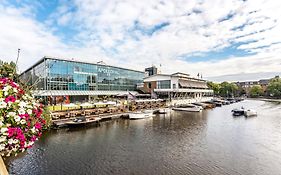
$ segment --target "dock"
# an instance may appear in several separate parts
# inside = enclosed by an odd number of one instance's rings
[[[119,113],[117,114],[104,114],[94,115],[86,116],[87,119],[99,118],[101,118],[97,120],[93,123],[98,124],[100,122],[104,121],[108,121],[109,120],[121,118],[125,116],[127,116],[130,114],[128,113]],[[53,126],[56,128],[61,128],[67,126],[66,123],[73,121],[76,118],[74,117],[71,118],[59,119],[51,121],[53,122]]]

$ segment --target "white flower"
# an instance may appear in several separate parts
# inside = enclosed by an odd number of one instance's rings
[[[16,114],[15,112],[9,112],[8,115],[9,116],[13,117],[17,115]]]
[[[32,133],[36,133],[36,130],[34,126],[31,130]]]
[[[1,132],[2,134],[7,132],[9,130],[5,127],[3,127],[2,129],[1,127]]]
[[[0,139],[0,143],[6,141],[6,136],[1,136]]]
[[[13,91],[16,93],[18,93],[18,90],[15,88],[13,88]]]
[[[5,149],[5,144],[0,144],[0,152]]]
[[[13,144],[13,139],[9,139],[8,142],[8,144]]]
[[[13,144],[15,144],[19,142],[19,140],[15,139],[13,139]]]
[[[21,100],[19,104],[17,104],[21,107],[19,108],[22,108],[26,106],[26,102],[22,101]]]
[[[0,108],[6,108],[7,107],[7,103],[3,101],[0,101]]]
[[[14,120],[17,122],[19,122],[21,120],[20,116],[14,116]]]
[[[25,109],[21,108],[18,110],[19,115],[20,114],[25,114]]]
[[[30,109],[28,109],[27,112],[30,116],[32,114],[32,110]]]
[[[22,125],[26,123],[26,120],[22,119],[21,121],[20,119],[20,124],[22,124]]]
[[[3,90],[5,92],[9,91],[12,87],[9,85],[8,85],[4,87]]]
[[[3,123],[0,119],[0,127],[4,126],[3,125]]]

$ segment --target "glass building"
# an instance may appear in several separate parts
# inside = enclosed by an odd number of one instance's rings
[[[116,95],[121,93],[125,93],[129,91],[133,93],[135,92],[137,83],[142,83],[144,76],[144,72],[128,69],[100,64],[96,64],[56,58],[44,57],[34,65],[22,73],[20,77],[23,80],[34,87],[35,91],[34,92],[35,96],[82,96],[85,100],[85,96],[106,95]]]

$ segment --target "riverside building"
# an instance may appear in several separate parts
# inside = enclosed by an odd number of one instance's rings
[[[156,97],[170,99],[171,104],[190,103],[210,100],[213,96],[213,90],[208,88],[206,80],[195,78],[193,78],[188,74],[178,72],[170,75],[166,74],[157,74],[147,77],[145,77],[143,83],[138,84],[138,89],[142,90],[143,92],[150,93]]]
[[[129,92],[136,95],[136,89],[137,83],[143,82],[144,72],[130,69],[106,65],[104,63],[98,64],[59,58],[48,57],[44,57],[29,68],[20,75],[21,79],[28,84],[33,86],[34,91],[33,94],[38,97],[42,97],[51,101],[56,101],[61,98],[65,101],[75,102],[76,101],[87,101],[98,96],[105,96],[124,94]]]

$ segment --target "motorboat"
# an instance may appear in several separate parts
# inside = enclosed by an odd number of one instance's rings
[[[102,119],[99,117],[86,118],[85,116],[80,116],[82,117],[78,117],[74,119],[71,121],[64,123],[68,126],[76,126],[85,125],[89,124],[96,123]]]
[[[161,108],[152,112],[154,113],[152,114],[166,114],[169,110],[170,112],[170,108]]]
[[[257,112],[253,110],[249,109],[247,110],[246,111],[245,109],[244,114],[246,117],[257,116]]]
[[[189,105],[183,105],[172,108],[173,110],[178,111],[195,112],[199,112],[203,110],[204,109],[200,106],[198,106],[191,104],[187,104]]]
[[[147,111],[140,111],[134,112],[129,114],[129,119],[133,120],[140,119],[149,118],[155,116],[153,113],[153,111],[149,110]]]
[[[239,108],[241,109],[234,109],[231,111],[233,116],[240,116],[244,115],[245,111],[243,107]]]
[[[194,103],[192,103],[193,105],[200,106],[204,109],[208,109],[213,107],[208,104],[197,102]]]

